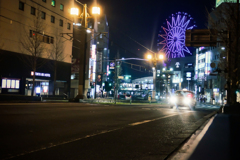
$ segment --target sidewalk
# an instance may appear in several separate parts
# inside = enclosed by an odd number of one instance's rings
[[[214,117],[212,117],[199,133],[199,131],[196,131],[196,135],[191,137],[175,154],[171,159],[174,160],[186,160],[184,159],[193,160],[219,160],[240,159],[239,149],[240,141],[240,109],[228,108],[225,113],[216,114]]]

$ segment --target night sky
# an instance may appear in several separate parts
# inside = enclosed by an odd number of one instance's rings
[[[194,19],[192,20],[196,22],[197,28],[206,28],[207,22],[207,11],[205,10],[211,11],[215,4],[215,0],[98,0],[99,5],[103,6],[105,10],[109,24],[110,30],[110,59],[114,59],[118,50],[121,57],[129,58],[128,57],[144,58],[147,52],[147,50],[143,47],[144,46],[154,51],[157,52],[157,44],[158,34],[161,29],[162,32],[161,26],[166,27],[166,19],[170,19],[168,17],[177,12],[186,12],[191,15]],[[133,78],[153,75],[146,72],[139,72],[135,70],[131,70],[128,66],[130,65],[123,65],[123,74],[132,74]],[[140,64],[144,66],[150,66],[149,62],[141,62],[131,61],[130,63]],[[83,3],[87,3],[90,7],[94,0],[78,0]],[[135,42],[139,42],[142,46]]]

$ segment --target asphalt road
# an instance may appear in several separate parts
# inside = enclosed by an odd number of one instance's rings
[[[0,104],[0,159],[15,159],[34,160],[62,159],[66,160],[79,159],[83,160],[100,159],[108,160],[127,159],[144,159],[148,160],[155,159],[165,159],[189,137],[202,125],[218,107],[213,107],[201,106],[195,111],[184,108],[177,109],[170,109],[166,106],[162,105],[156,106],[125,106],[103,105],[91,104],[69,103],[30,103],[26,104]]]

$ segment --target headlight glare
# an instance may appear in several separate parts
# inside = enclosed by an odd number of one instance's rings
[[[171,103],[176,103],[177,102],[177,98],[175,97],[171,97],[170,100]]]
[[[190,104],[191,100],[192,99],[186,98],[183,99],[184,104]]]

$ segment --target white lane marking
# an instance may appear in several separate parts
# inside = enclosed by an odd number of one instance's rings
[[[84,137],[77,138],[72,140],[61,142],[56,144],[50,143],[50,145],[45,147],[40,148],[35,150],[30,151],[26,151],[23,153],[18,154],[10,157],[5,158],[4,160],[6,159],[10,159],[21,156],[36,152],[48,149],[62,145],[71,143],[77,141],[91,137],[92,137],[103,134],[111,132],[122,129],[127,127],[126,125],[125,127],[121,127],[110,130],[104,130],[98,133],[96,133],[84,136]],[[133,124],[128,124],[128,126],[132,126],[139,125],[141,124],[150,122],[166,118],[182,114],[192,112],[194,111],[189,111],[187,112],[175,114],[170,115],[154,119],[150,120],[146,120],[141,122],[131,123]]]
[[[174,114],[162,117],[150,120],[146,120],[139,122],[137,122],[129,124],[131,126],[139,125],[142,124],[146,123],[151,122],[162,119],[174,116],[179,115],[179,113],[175,114]],[[194,111],[187,111],[189,112],[184,112],[187,113],[192,112]],[[184,114],[184,113],[180,113],[183,114]]]

